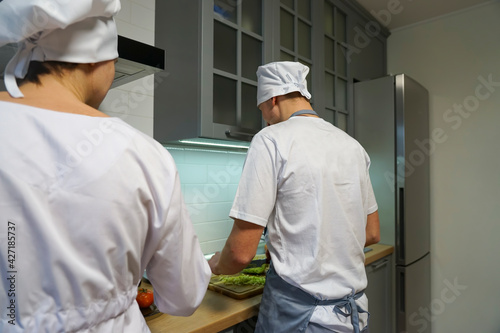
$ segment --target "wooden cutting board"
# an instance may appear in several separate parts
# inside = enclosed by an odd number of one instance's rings
[[[265,286],[255,286],[249,285],[245,286],[231,285],[227,285],[220,281],[218,275],[213,275],[208,286],[208,289],[236,299],[242,299],[251,297],[262,293]],[[266,254],[259,254],[254,257],[251,263],[255,266],[259,266],[266,262]]]
[[[227,285],[220,281],[218,276],[212,276],[211,280],[208,286],[208,289],[236,299],[242,299],[254,296],[262,293],[265,286],[261,286],[243,285],[242,286],[236,285]]]

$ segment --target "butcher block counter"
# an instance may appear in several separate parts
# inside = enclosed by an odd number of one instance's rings
[[[202,303],[192,316],[186,317],[180,317],[159,313],[146,318],[146,321],[152,333],[162,333],[166,332],[185,333],[215,333],[237,324],[258,314],[259,307],[262,295],[259,295],[240,300],[234,299],[208,289]],[[366,253],[365,265],[369,264],[393,253],[393,247],[381,244],[376,244],[368,247],[373,250]]]

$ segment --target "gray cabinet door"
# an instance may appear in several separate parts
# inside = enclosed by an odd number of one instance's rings
[[[370,333],[388,333],[392,331],[392,318],[391,314],[392,308],[391,302],[392,298],[392,285],[391,281],[392,259],[392,254],[375,262],[367,266],[366,270],[368,281],[368,285],[365,292],[368,298],[370,315],[369,328]]]
[[[388,30],[377,21],[374,17],[358,4],[352,2],[350,7],[347,12],[349,19],[347,23],[348,38],[345,55],[349,64],[351,77],[356,81],[363,81],[384,76],[387,74],[386,55],[386,41],[389,34]]]
[[[257,86],[256,71],[258,66],[265,62],[265,52],[268,35],[269,25],[263,24],[270,12],[270,3],[260,0],[239,2],[215,0],[192,0],[188,1],[168,0],[156,1],[155,44],[166,50],[166,73],[155,81],[154,108],[154,138],[163,143],[176,140],[202,137],[208,138],[250,141],[253,135],[261,129],[263,124],[261,114],[256,105]]]
[[[373,32],[375,19],[360,6],[350,0],[262,0],[246,1],[200,0],[181,1],[175,0],[156,0],[155,44],[166,50],[166,72],[155,77],[154,137],[161,142],[197,137],[243,140],[247,141],[264,126],[256,101],[257,80],[255,73],[257,66],[271,61],[288,60],[301,62],[312,68],[308,77],[308,88],[312,94],[312,106],[323,118],[352,135],[354,131],[352,83],[386,75],[386,44],[387,30],[382,27]]]

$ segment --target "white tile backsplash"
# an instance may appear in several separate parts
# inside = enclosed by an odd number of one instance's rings
[[[150,9],[154,11],[155,9],[155,1],[157,0],[130,0],[131,4],[132,3],[138,4],[146,8]]]
[[[210,184],[204,183],[206,184],[184,184],[184,190],[185,202],[188,204],[203,204],[209,202],[211,203],[229,201],[226,190],[227,186],[219,186],[218,184],[208,183]]]
[[[135,128],[144,133],[151,136],[151,134],[153,131],[154,122],[152,118],[146,117],[137,116],[128,114],[120,113],[116,113],[110,111],[105,113],[112,117],[116,117],[121,119]]]
[[[138,80],[136,80],[122,85],[115,89],[125,90],[133,93],[151,96],[154,96],[155,79],[155,75],[150,75]],[[141,99],[135,97],[133,99]]]
[[[175,160],[179,173],[185,202],[201,244],[202,249],[205,254],[221,250],[229,234],[234,221],[229,217],[229,212],[232,205],[240,177],[246,153],[230,151],[207,150],[188,148],[166,147]]]
[[[133,14],[131,17],[131,23],[143,29],[150,30],[154,31],[155,27],[155,13],[154,9],[150,9],[140,4],[132,2],[131,5],[131,10]]]
[[[176,163],[179,173],[180,180],[183,185],[192,184],[207,184],[207,166],[201,162],[197,164],[184,164]]]
[[[198,223],[194,225],[196,232],[201,243],[212,241],[217,239],[221,239],[229,237],[229,230],[227,230],[228,222],[226,219],[225,221],[221,221],[202,223]]]
[[[219,239],[217,240],[210,241],[204,242],[200,242],[201,246],[201,248],[204,254],[209,254],[213,253],[217,251],[221,251],[224,246],[226,239]]]
[[[117,15],[115,16],[115,20],[117,23],[122,21],[125,22],[131,22],[131,1],[122,0],[121,3],[121,8]],[[122,33],[118,28],[118,33],[122,35]]]

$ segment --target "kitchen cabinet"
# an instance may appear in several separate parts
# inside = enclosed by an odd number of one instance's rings
[[[361,81],[373,79],[387,75],[387,66],[386,62],[387,56],[386,50],[387,40],[389,33],[387,29],[379,23],[374,17],[358,4],[351,3],[351,8],[347,10],[349,18],[346,28],[348,32],[348,42],[345,51],[345,56],[349,65],[351,79],[355,81]]]
[[[352,1],[336,0],[313,1],[307,0],[275,0],[272,12],[274,25],[273,30],[274,40],[271,57],[273,61],[298,61],[310,67],[310,73],[308,77],[308,88],[312,95],[311,103],[322,118],[352,135],[354,131],[353,110],[353,83],[359,81],[386,75],[386,40],[389,34],[386,28],[382,26],[363,8]]]
[[[386,28],[377,23],[374,17],[355,2],[346,0],[255,0],[251,1],[197,0],[188,1],[165,0],[156,2],[155,45],[166,50],[167,73],[155,77],[155,98],[154,137],[161,142],[198,137],[249,141],[264,125],[256,103],[257,80],[255,72],[259,65],[273,61],[297,61],[309,66],[308,88],[312,95],[311,103],[321,117],[352,135],[354,131],[353,112],[353,83],[386,75],[386,39],[389,34]]]
[[[349,119],[351,105],[348,101],[349,64],[346,57],[347,42],[348,32],[347,27],[348,17],[346,8],[341,3],[337,3],[333,1],[324,1],[323,15],[324,19],[324,25],[322,30],[324,53],[324,63],[322,76],[324,80],[323,88],[324,86],[324,105],[321,109],[323,112],[322,117],[346,132],[350,132],[349,126],[353,123]]]
[[[378,24],[376,20],[363,8],[354,1],[334,0],[325,0],[317,3],[319,13],[316,19],[324,23],[316,32],[318,36],[315,40],[319,55],[315,62],[316,76],[313,92],[315,107],[323,118],[350,134],[354,134],[353,91],[353,83],[359,81],[382,76],[386,74],[386,40],[389,34],[387,29]]]
[[[245,1],[207,0],[179,1],[175,0],[156,1],[155,45],[166,50],[167,75],[156,80],[155,95],[154,137],[161,143],[179,139],[205,137],[205,138],[249,140],[263,127],[261,114],[256,105],[257,85],[256,68],[265,62],[264,50],[269,42],[264,21],[269,10],[270,3],[262,0]]]
[[[272,56],[273,61],[295,61],[300,62],[307,66],[311,69],[308,78],[308,91],[312,90],[311,84],[313,75],[314,55],[315,49],[313,40],[314,30],[317,24],[313,25],[316,8],[315,3],[311,0],[279,0],[274,2],[273,11],[273,38],[275,42],[273,43]]]
[[[369,327],[371,333],[388,333],[392,332],[392,297],[392,260],[392,255],[389,255],[366,266],[368,285],[365,291],[368,298],[370,316]]]

